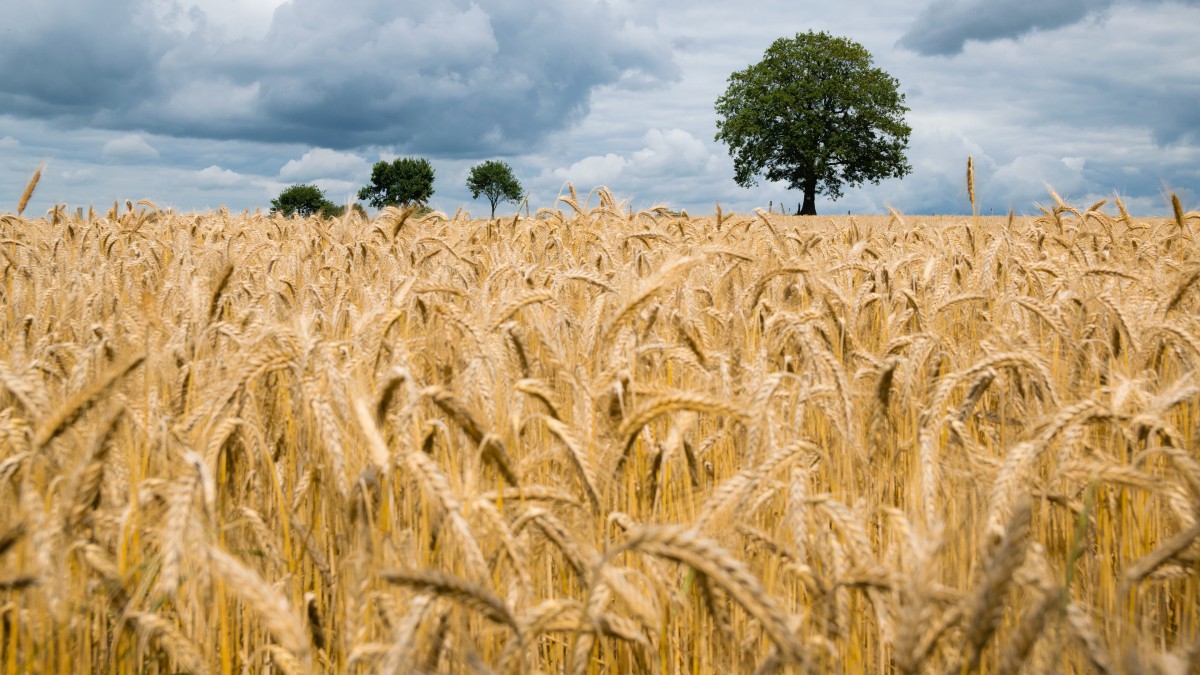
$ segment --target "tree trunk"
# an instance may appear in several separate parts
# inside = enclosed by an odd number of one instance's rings
[[[816,179],[806,179],[804,187],[804,201],[798,215],[817,215],[815,207]]]

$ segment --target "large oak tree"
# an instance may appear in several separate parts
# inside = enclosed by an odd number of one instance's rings
[[[718,140],[728,145],[734,161],[736,183],[746,188],[755,185],[758,174],[803,191],[802,215],[816,215],[815,198],[818,193],[837,200],[844,185],[855,186],[892,177],[903,177],[912,170],[904,155],[911,129],[903,120],[905,98],[896,79],[873,65],[872,55],[861,45],[849,39],[811,32],[777,40],[767,50],[762,61],[730,76],[728,90],[716,101]]]

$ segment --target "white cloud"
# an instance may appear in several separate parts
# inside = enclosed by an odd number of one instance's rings
[[[139,134],[129,134],[107,141],[103,146],[102,151],[103,155],[109,158],[134,160],[141,159],[151,159],[159,157],[159,151],[152,146]]]
[[[631,162],[639,172],[656,172],[669,171],[673,174],[702,172],[712,167],[710,162],[714,157],[708,146],[687,131],[675,128],[667,130],[653,129],[647,132],[643,139],[647,146],[633,153]]]
[[[322,179],[362,180],[369,175],[370,166],[366,159],[352,152],[343,152],[322,148],[317,148],[307,152],[298,159],[289,160],[280,170],[278,176],[280,180],[302,183]]]
[[[586,157],[568,166],[554,169],[551,174],[560,180],[573,182],[580,188],[635,182],[643,185],[703,174],[717,168],[720,163],[711,148],[684,129],[650,129],[643,137],[644,147],[624,155],[613,153]],[[628,185],[632,189],[638,186]]]
[[[5,136],[0,139],[0,149],[14,149],[20,147],[21,142],[11,136]]]
[[[212,165],[203,169],[193,172],[194,185],[203,188],[222,188],[240,185],[250,182],[248,178],[232,170],[222,168],[216,165]]]
[[[92,181],[96,176],[96,172],[91,168],[80,168],[78,169],[67,169],[62,171],[60,175],[65,182],[78,184],[79,183]]]
[[[617,154],[610,153],[600,156],[589,156],[574,163],[567,167],[553,170],[552,174],[563,181],[570,181],[578,187],[587,190],[602,185],[608,185],[620,178],[629,160]]]
[[[288,0],[196,0],[190,5],[203,12],[204,20],[230,38],[239,39],[260,39],[265,35],[270,25],[275,9]]]
[[[1069,197],[1076,193],[1086,191],[1088,186],[1083,174],[1083,162],[1076,158],[1059,158],[1047,154],[1037,153],[1017,157],[1007,164],[997,168],[990,182],[991,189],[995,190],[1001,198],[1011,198],[1018,195],[1025,199],[1032,195],[1039,199],[1044,199],[1048,194],[1045,186],[1048,185],[1061,195]]]
[[[335,203],[341,204],[356,198],[358,190],[364,184],[360,182],[332,179],[319,179],[314,181],[316,186],[325,193],[326,198]]]
[[[1074,172],[1081,173],[1083,170],[1086,163],[1086,157],[1076,156],[1078,157],[1065,157],[1061,158],[1062,163]]]

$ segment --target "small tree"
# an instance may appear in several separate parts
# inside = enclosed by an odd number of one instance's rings
[[[811,31],[791,39],[781,38],[770,45],[762,61],[730,76],[728,90],[716,101],[718,140],[727,143],[734,160],[736,182],[744,187],[753,186],[758,173],[773,181],[787,181],[791,188],[803,190],[802,215],[816,215],[815,196],[818,192],[837,200],[843,183],[856,187],[866,181],[877,183],[885,177],[902,177],[912,171],[904,155],[911,129],[903,120],[905,96],[898,91],[898,81],[872,64],[872,56],[860,43]]]
[[[299,215],[303,217],[308,217],[335,207],[332,203],[326,199],[323,192],[317,186],[309,184],[291,185],[282,191],[277,198],[271,201],[272,213],[279,213],[285,216]]]
[[[366,200],[375,208],[382,208],[388,206],[414,204],[425,205],[433,195],[434,171],[427,158],[398,158],[392,162],[380,161],[373,166],[370,185],[362,188],[358,194],[359,199]]]
[[[473,167],[467,180],[467,187],[472,193],[472,197],[477,200],[482,193],[489,201],[491,206],[491,218],[495,218],[495,210],[498,203],[504,201],[518,203],[523,195],[522,187],[515,177],[510,166],[505,162],[493,160],[489,160]]]

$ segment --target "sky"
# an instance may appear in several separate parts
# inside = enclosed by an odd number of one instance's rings
[[[80,207],[143,199],[180,211],[268,209],[271,198],[291,184],[314,183],[334,202],[344,203],[369,181],[372,163],[401,156],[426,156],[437,172],[432,206],[451,215],[460,207],[486,217],[488,202],[473,199],[465,185],[470,166],[492,158],[509,163],[528,193],[531,209],[553,205],[570,180],[582,194],[602,184],[635,209],[664,205],[697,213],[782,206],[794,212],[803,196],[783,183],[737,186],[727,148],[716,140],[715,100],[726,90],[729,75],[760,60],[771,42],[815,29],[861,42],[906,95],[911,175],[847,189],[837,202],[818,197],[818,213],[969,213],[965,174],[967,156],[974,156],[977,194],[983,213],[1037,213],[1036,203],[1051,202],[1046,185],[1080,206],[1119,194],[1134,214],[1169,214],[1168,191],[1175,191],[1189,210],[1200,207],[1200,55],[1194,47],[1200,0],[865,0],[849,3],[772,0],[749,2],[599,0],[423,0],[0,0],[4,15],[25,17],[0,26],[0,212],[12,211],[34,168],[47,165],[26,215],[39,215],[58,202]]]

